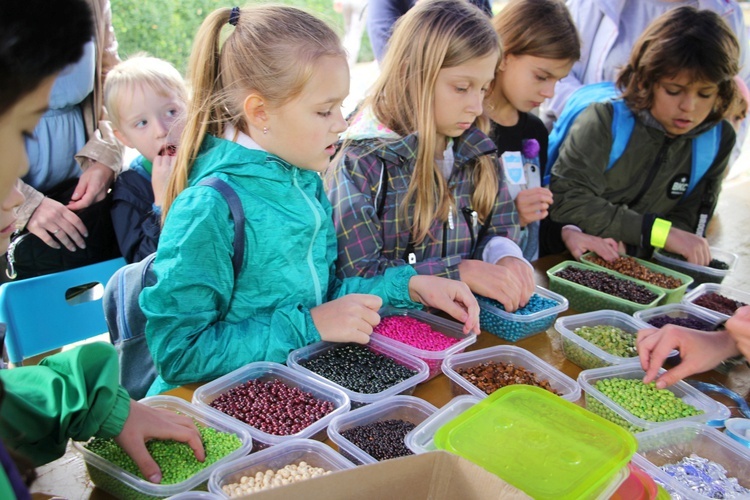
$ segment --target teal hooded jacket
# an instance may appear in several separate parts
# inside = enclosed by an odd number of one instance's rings
[[[381,296],[384,304],[399,307],[421,307],[409,298],[408,281],[416,272],[409,266],[394,268],[383,276],[340,280],[335,275],[337,238],[331,216],[332,210],[318,173],[296,167],[274,155],[207,135],[189,177],[189,186],[173,202],[165,222],[154,263],[157,284],[142,291],[139,302],[147,319],[146,338],[160,376],[152,385],[149,396],[176,385],[213,380],[250,362],[263,361],[285,362],[289,351],[321,340],[310,313],[311,308],[350,293],[367,293]],[[232,261],[234,230],[227,201],[214,188],[195,185],[205,177],[218,177],[229,183],[241,199],[245,215],[246,244],[242,267],[235,282]]]

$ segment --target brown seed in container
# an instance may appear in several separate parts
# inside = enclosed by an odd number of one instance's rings
[[[521,366],[516,366],[512,363],[494,362],[490,361],[466,368],[458,368],[457,372],[463,377],[488,395],[493,393],[498,389],[509,385],[522,384],[540,387],[560,396],[559,392],[552,388],[548,380],[544,379],[538,379],[535,374]]]
[[[682,281],[666,274],[654,271],[638,263],[634,258],[626,256],[620,256],[616,260],[609,262],[597,255],[593,255],[586,258],[590,263],[598,265],[636,279],[667,289],[676,289],[683,285]]]

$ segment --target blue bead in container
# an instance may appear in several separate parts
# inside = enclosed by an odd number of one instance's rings
[[[512,313],[507,312],[499,302],[482,296],[476,296],[480,306],[480,323],[481,329],[489,332],[505,340],[515,342],[531,335],[545,331],[551,326],[559,313],[565,311],[568,307],[568,300],[564,297],[541,287],[536,286],[536,291],[531,297],[527,305]]]

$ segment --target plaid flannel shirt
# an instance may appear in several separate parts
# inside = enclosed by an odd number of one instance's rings
[[[328,194],[333,206],[333,216],[338,238],[338,251],[337,272],[339,276],[370,276],[382,274],[386,268],[407,264],[403,257],[410,240],[409,223],[403,219],[403,211],[399,209],[406,194],[415,163],[418,145],[416,134],[395,140],[369,139],[353,141],[344,153],[341,162],[336,168]],[[431,234],[420,244],[413,246],[417,262],[412,265],[418,273],[460,279],[458,267],[462,259],[469,258],[472,248],[472,231],[471,222],[464,213],[464,209],[471,209],[471,196],[474,189],[472,178],[477,157],[492,155],[496,160],[496,146],[486,135],[473,126],[454,142],[455,166],[448,183],[456,204],[458,213],[453,213],[454,228],[436,219],[431,227]],[[504,183],[500,165],[497,161],[500,184],[491,219],[484,237],[476,243],[475,256],[481,257],[483,249],[492,237],[507,237],[517,243],[520,234],[518,213]],[[377,212],[383,169],[387,169],[388,185],[381,219]],[[411,217],[414,209],[413,203],[407,209]],[[481,222],[474,232],[479,233]]]

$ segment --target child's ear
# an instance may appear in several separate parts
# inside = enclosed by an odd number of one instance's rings
[[[267,126],[268,115],[264,100],[260,95],[254,93],[247,96],[243,104],[243,111],[246,119],[249,126],[261,130]]]
[[[116,138],[125,146],[132,149],[134,147],[130,141],[126,138],[126,136],[116,129],[113,130],[113,131]]]

